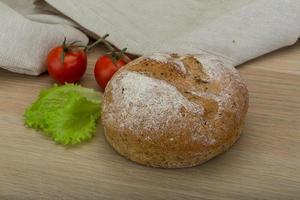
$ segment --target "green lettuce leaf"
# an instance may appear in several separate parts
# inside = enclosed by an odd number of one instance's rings
[[[83,141],[90,139],[96,130],[97,119],[100,117],[101,109],[101,93],[95,91],[91,89],[80,87],[82,86],[71,84],[67,84],[63,86],[54,85],[52,88],[41,91],[39,97],[25,112],[25,124],[29,127],[41,130],[45,133],[53,138],[57,143],[66,144],[77,144]]]

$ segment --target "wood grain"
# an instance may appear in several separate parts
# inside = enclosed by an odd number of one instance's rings
[[[242,75],[247,81],[250,93],[250,106],[245,128],[242,137],[229,151],[202,165],[192,168],[176,170],[167,170],[144,167],[129,161],[120,156],[109,146],[105,140],[100,123],[95,137],[90,141],[74,148],[66,148],[53,142],[41,134],[23,125],[23,117],[24,109],[34,101],[42,88],[48,87],[53,83],[46,73],[38,77],[33,77],[11,73],[0,69],[0,199],[63,199],[67,200],[102,199],[209,199],[213,200],[222,199],[300,199],[300,42],[292,47],[283,49],[262,57],[238,67]],[[93,76],[93,64],[101,53],[101,49],[96,49],[89,56],[89,68],[81,83],[86,87],[98,88]]]

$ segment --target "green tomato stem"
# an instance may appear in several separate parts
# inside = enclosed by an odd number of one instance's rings
[[[90,45],[86,46],[87,47],[83,50],[87,52],[88,51],[92,48],[98,44],[102,42],[107,46],[105,39],[106,38],[110,35],[108,34],[106,34],[102,37],[101,37],[96,41]],[[113,48],[109,43],[109,45],[113,50]]]

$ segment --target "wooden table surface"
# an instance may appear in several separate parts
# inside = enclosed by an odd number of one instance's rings
[[[250,93],[250,106],[243,135],[237,143],[227,152],[202,165],[191,168],[175,170],[157,169],[145,167],[129,161],[118,155],[105,140],[100,122],[95,137],[90,141],[74,148],[68,148],[54,143],[47,137],[32,129],[26,128],[23,124],[23,110],[35,100],[40,90],[49,86],[53,83],[47,74],[36,77],[15,74],[4,70],[0,70],[0,199],[62,199],[67,200],[120,199],[209,199],[213,200],[222,199],[300,199],[300,42],[295,45],[272,53],[238,67],[242,75],[247,81]],[[93,76],[93,64],[101,53],[101,49],[95,49],[89,56],[89,68],[81,83],[86,87],[98,88]]]

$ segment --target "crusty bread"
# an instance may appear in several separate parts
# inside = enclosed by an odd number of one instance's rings
[[[154,54],[147,57],[142,57],[130,63],[115,74],[107,86],[105,91],[103,103],[102,120],[107,140],[117,152],[131,160],[147,166],[169,168],[191,167],[202,163],[227,150],[240,136],[248,106],[248,92],[245,84],[235,68],[226,66],[216,58],[207,54],[179,56],[175,54]]]

